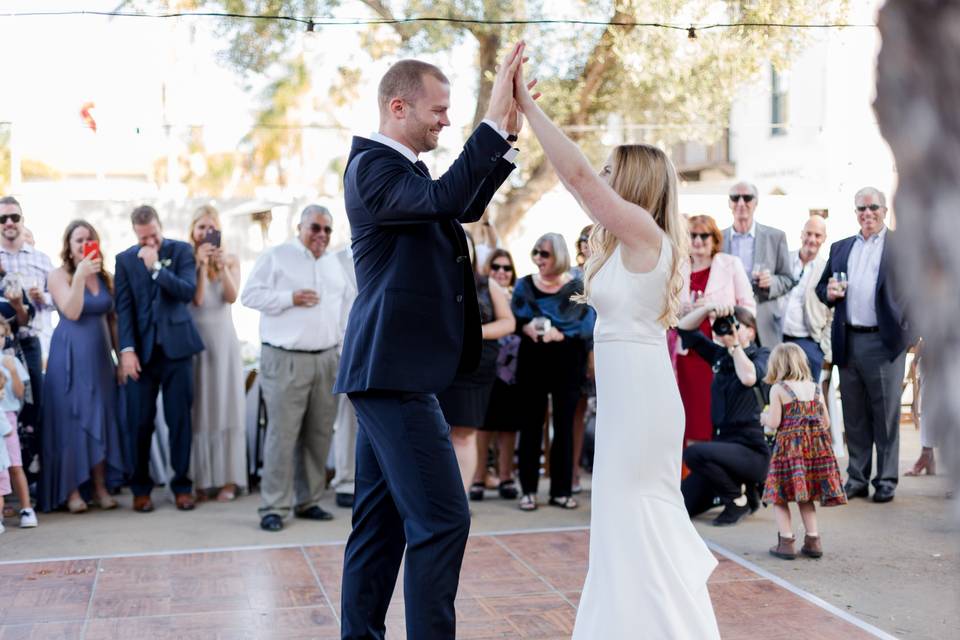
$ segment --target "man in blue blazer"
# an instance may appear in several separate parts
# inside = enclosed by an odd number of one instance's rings
[[[135,387],[127,397],[138,404],[128,414],[136,416],[136,461],[131,485],[135,511],[148,512],[154,510],[150,495],[154,483],[149,473],[150,455],[158,392],[162,388],[165,420],[169,428],[171,459],[174,475],[171,484],[178,510],[194,509],[191,481],[188,477],[192,437],[191,414],[193,387],[192,356],[203,350],[203,345],[188,309],[196,291],[196,265],[192,248],[187,243],[163,238],[158,214],[152,207],[145,205],[135,209],[130,217],[139,243],[117,255],[115,288],[122,375],[126,383]]]
[[[891,245],[894,241],[894,233],[886,228],[884,221],[887,210],[883,193],[871,186],[856,192],[855,206],[861,230],[859,234],[834,243],[831,247],[829,259],[816,290],[821,302],[836,309],[831,332],[833,361],[839,368],[844,423],[849,454],[848,479],[845,487],[848,497],[867,497],[872,467],[873,447],[877,452],[877,467],[873,482],[875,489],[873,500],[879,503],[892,501],[898,481],[900,402],[909,332],[904,306],[894,280]]]
[[[358,415],[353,529],[346,547],[342,589],[342,639],[383,639],[385,617],[405,550],[404,595],[408,638],[441,640],[455,638],[454,601],[470,523],[469,512],[447,426],[434,394],[450,385],[458,370],[473,370],[479,361],[481,333],[474,279],[461,222],[478,221],[494,193],[514,168],[510,143],[520,126],[512,96],[513,75],[521,62],[515,46],[496,77],[485,120],[468,139],[461,154],[442,177],[433,180],[418,155],[436,148],[440,131],[448,125],[449,81],[437,67],[415,60],[402,60],[389,69],[379,84],[380,128],[371,138],[354,137],[345,175],[345,206],[351,225],[358,294],[350,314],[334,393],[347,393]]]

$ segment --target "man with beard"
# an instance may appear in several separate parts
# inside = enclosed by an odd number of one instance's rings
[[[22,450],[23,467],[30,483],[36,480],[40,463],[40,414],[42,406],[42,382],[43,358],[40,334],[45,323],[49,324],[53,307],[52,300],[46,290],[46,278],[53,268],[50,258],[27,242],[27,235],[24,228],[24,216],[19,202],[12,195],[0,198],[0,265],[6,274],[19,274],[20,284],[37,312],[30,323],[20,327],[18,338],[30,379],[30,400],[25,404],[19,416],[19,427]]]
[[[342,592],[342,639],[383,639],[385,618],[403,555],[407,638],[454,639],[455,633],[454,598],[471,519],[447,425],[435,394],[449,386],[458,370],[469,371],[478,366],[481,343],[480,321],[474,276],[461,223],[479,220],[491,198],[514,168],[510,142],[520,129],[511,83],[521,61],[518,44],[502,64],[493,85],[486,117],[468,139],[462,152],[445,174],[434,180],[418,155],[437,148],[439,132],[449,125],[450,83],[438,67],[415,60],[400,60],[389,69],[379,84],[380,127],[370,138],[355,137],[345,173],[345,207],[350,220],[358,295],[351,312],[335,392],[348,394],[359,419],[353,529],[346,548]]]

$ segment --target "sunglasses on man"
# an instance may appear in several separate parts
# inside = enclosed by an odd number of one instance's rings
[[[309,228],[310,232],[316,234],[322,231],[328,235],[332,235],[333,228],[328,225],[321,225],[317,223],[310,223]]]
[[[532,250],[531,255],[533,258],[540,257],[544,259],[549,259],[552,254],[548,251],[536,249],[536,248]]]
[[[0,215],[0,224],[4,224],[8,221],[12,221],[14,223],[19,223],[21,220],[21,214],[14,213],[12,214],[4,214]]]
[[[861,213],[869,209],[872,213],[877,211],[882,207],[877,204],[869,204],[871,205],[856,206],[856,210]]]
[[[753,200],[755,196],[751,194],[731,194],[729,197],[731,202],[735,204],[738,200],[742,199],[744,203],[749,203]]]
[[[491,271],[497,272],[502,270],[507,273],[513,272],[513,266],[508,264],[501,264],[495,263],[490,265]]]

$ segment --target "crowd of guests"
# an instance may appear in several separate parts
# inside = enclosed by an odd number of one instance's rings
[[[165,238],[160,218],[151,206],[136,207],[130,218],[138,243],[117,255],[112,272],[103,256],[95,227],[79,219],[64,231],[59,268],[32,246],[20,204],[12,197],[0,198],[0,266],[3,270],[0,328],[4,340],[0,382],[0,435],[0,495],[17,494],[21,527],[37,526],[30,486],[40,511],[113,509],[117,487],[130,486],[135,512],[153,511],[151,457],[159,402],[169,433],[170,478],[164,478],[178,509],[188,511],[204,500],[228,501],[249,490],[250,466],[260,479],[260,526],[267,531],[280,531],[291,517],[325,521],[335,517],[319,505],[334,459],[336,504],[351,507],[356,423],[350,403],[332,393],[344,328],[357,289],[350,249],[328,252],[334,221],[327,208],[310,204],[301,214],[295,239],[264,252],[242,284],[238,259],[225,248],[217,209],[204,205],[192,217],[185,242]],[[885,194],[869,187],[853,197],[860,233],[820,252],[826,240],[825,219],[813,214],[802,227],[800,251],[789,253],[784,232],[757,222],[758,190],[740,182],[728,194],[734,225],[722,231],[710,215],[689,215],[690,263],[684,274],[683,316],[668,340],[686,416],[683,492],[691,516],[721,506],[714,525],[734,525],[765,502],[774,506],[780,531],[775,556],[795,556],[788,503],[797,501],[807,534],[802,552],[815,557],[821,552],[813,504],[831,505],[870,495],[879,504],[893,499],[898,477],[900,391],[907,345],[912,338],[887,255],[895,234],[885,227]],[[578,301],[591,248],[590,226],[578,236],[574,261],[561,234],[545,233],[532,247],[533,274],[518,279],[514,257],[500,245],[492,225],[482,221],[468,238],[482,321],[482,355],[477,370],[458,376],[438,398],[448,423],[466,494],[475,502],[495,493],[526,511],[538,509],[538,485],[544,470],[550,476],[549,506],[576,509],[585,418],[592,387],[593,309]],[[260,312],[261,352],[257,380],[268,420],[262,458],[248,461],[244,370],[230,308],[236,301]],[[849,461],[847,484],[840,485],[823,382],[837,364]],[[59,315],[43,374],[42,339],[54,309]]]

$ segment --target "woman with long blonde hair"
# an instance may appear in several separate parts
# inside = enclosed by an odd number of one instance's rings
[[[189,229],[189,240],[194,248],[197,268],[197,288],[190,311],[205,346],[205,350],[194,357],[194,398],[192,408],[193,441],[191,451],[191,475],[197,488],[198,499],[203,500],[215,489],[217,501],[231,501],[247,486],[247,470],[244,410],[244,386],[241,350],[232,320],[231,305],[237,300],[240,280],[240,267],[237,257],[224,251],[222,244],[222,229],[219,214],[212,205],[203,205],[193,214]]]
[[[590,238],[591,258],[586,262],[583,300],[597,309],[594,346],[598,406],[593,477],[589,566],[573,636],[574,640],[624,637],[637,628],[650,638],[720,638],[706,582],[717,563],[688,519],[679,485],[684,424],[683,409],[667,348],[666,329],[677,323],[683,280],[680,267],[687,262],[688,231],[678,209],[676,170],[662,150],[646,144],[616,146],[598,175],[578,147],[557,128],[537,105],[520,68],[515,76],[515,99],[564,185],[578,200],[595,225]]]

